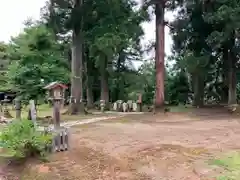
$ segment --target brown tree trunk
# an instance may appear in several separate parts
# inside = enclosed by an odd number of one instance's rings
[[[238,103],[237,102],[236,83],[237,85],[236,76],[236,69],[235,65],[236,61],[236,58],[233,52],[231,51],[229,52],[228,67],[229,67],[228,74],[229,89],[228,90],[228,103],[229,105],[234,104]]]
[[[92,66],[91,59],[89,59],[89,57],[86,57],[85,66],[86,82],[86,88],[87,102],[87,106],[88,108],[92,108],[94,107],[93,98],[93,91],[92,86],[93,84],[92,80],[93,81],[91,74],[92,73],[90,73],[93,67],[92,68],[91,64]],[[86,53],[87,55],[88,56],[88,53]]]
[[[161,108],[164,104],[164,75],[165,67],[164,62],[165,50],[164,43],[165,39],[164,35],[165,31],[164,12],[165,6],[164,8],[164,3],[159,3],[157,4],[156,5],[155,13],[156,15],[156,40],[155,59],[156,77],[156,81],[155,108]]]
[[[83,88],[82,81],[83,61],[83,46],[82,27],[80,22],[79,25],[79,26],[73,28],[72,41],[72,51],[71,74],[72,75],[71,80],[71,107],[70,105],[71,114],[76,114],[79,112],[84,112],[84,109],[81,102],[83,97]],[[75,0],[75,3],[74,8],[79,8],[82,4],[82,0]]]
[[[121,64],[124,63],[125,59],[125,56],[123,50],[120,50],[118,59],[117,60],[117,67],[116,65],[117,71],[116,69],[117,73],[117,78],[116,93],[115,99],[118,100],[123,100],[124,98],[124,80],[122,74],[122,69]]]
[[[104,60],[103,58],[103,62],[101,62],[100,67],[100,73],[101,89],[101,100],[105,100],[106,106],[108,109],[109,101],[109,93],[108,78],[107,66],[108,60],[106,56]]]
[[[200,76],[201,75],[195,74],[192,76],[193,80],[193,90],[194,94],[193,101],[193,106],[200,107],[202,107],[204,104],[204,79]]]
[[[223,49],[223,68],[222,66],[223,70],[223,85],[221,97],[221,103],[227,104],[228,102],[228,93],[229,79],[228,81],[229,77],[228,72],[229,72],[228,61],[228,50],[227,46],[224,46]]]

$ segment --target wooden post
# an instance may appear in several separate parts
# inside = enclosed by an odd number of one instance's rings
[[[16,97],[15,102],[16,115],[16,119],[21,119],[21,101],[18,97],[17,99]]]
[[[56,129],[60,128],[60,107],[61,101],[62,99],[53,98],[53,113],[54,127]]]

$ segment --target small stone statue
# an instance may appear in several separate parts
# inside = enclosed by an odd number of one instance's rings
[[[123,109],[123,112],[127,112],[128,108],[128,104],[125,102],[124,101],[122,105]]]
[[[105,104],[105,100],[100,100],[100,106],[101,112],[104,112],[106,103]]]
[[[116,111],[117,111],[118,106],[117,102],[114,102],[113,105],[113,110]]]
[[[133,108],[133,101],[132,100],[128,100],[127,102],[128,106],[128,111],[131,112]]]
[[[118,106],[117,110],[118,112],[122,112],[123,110],[122,103],[123,105],[123,100],[118,100],[117,103],[117,108]]]

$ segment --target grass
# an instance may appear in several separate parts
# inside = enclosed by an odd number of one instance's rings
[[[240,152],[234,152],[217,159],[215,159],[210,162],[210,164],[214,165],[223,169],[224,169],[224,171],[223,175],[219,175],[217,178],[217,180],[239,180],[240,178]]]
[[[169,106],[170,110],[170,112],[187,112],[191,111],[192,107],[192,106],[183,105],[179,105],[177,106]]]
[[[82,114],[75,115],[71,115],[63,114],[65,115],[61,115],[61,121],[64,122],[69,121],[73,121],[87,119],[96,117],[105,116],[106,116],[105,114],[101,114],[97,115],[93,114],[86,115]],[[37,107],[37,116],[41,118],[43,118],[47,116],[52,116],[53,112],[52,106],[51,108],[48,104],[43,104],[38,106]],[[21,114],[21,118],[23,119],[27,119],[28,115],[29,106],[25,106],[27,107],[22,108]],[[8,108],[10,113],[14,118],[16,114],[16,110],[12,109],[12,106],[9,106]],[[67,109],[65,108],[63,109],[61,109],[61,113],[65,112]]]

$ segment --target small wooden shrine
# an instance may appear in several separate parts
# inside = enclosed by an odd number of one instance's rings
[[[64,106],[64,102],[65,92],[68,87],[66,85],[59,82],[53,82],[44,87],[44,89],[48,90],[47,91],[47,97],[49,102],[52,102],[53,99],[58,99],[60,104],[61,104],[61,108],[62,107]]]

